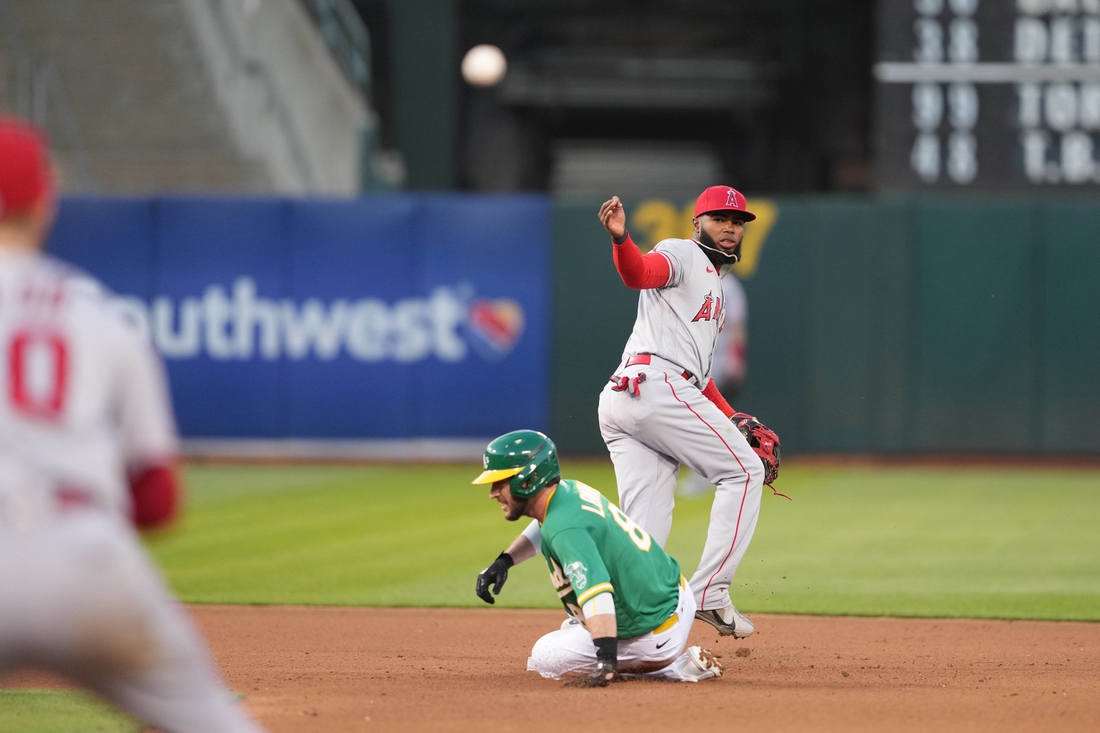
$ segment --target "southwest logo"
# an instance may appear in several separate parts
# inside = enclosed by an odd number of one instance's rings
[[[470,343],[485,361],[498,361],[504,358],[515,346],[522,334],[525,324],[525,314],[520,304],[511,299],[488,299],[482,298],[471,301],[467,313],[467,324],[471,337]]]
[[[408,365],[433,357],[444,363],[464,362],[472,349],[487,362],[500,362],[517,344],[525,328],[525,312],[515,300],[476,298],[473,284],[439,285],[426,294],[390,302],[374,297],[342,297],[327,302],[317,297],[279,298],[261,296],[255,279],[242,275],[228,288],[215,282],[207,286],[201,295],[178,297],[159,295],[149,302],[135,296],[116,297],[114,305],[148,335],[162,356],[171,360],[209,358],[218,361],[298,361],[313,359],[328,362],[347,357],[362,363],[394,362]]]

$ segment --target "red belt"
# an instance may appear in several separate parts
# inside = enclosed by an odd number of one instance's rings
[[[651,354],[645,353],[634,355],[628,358],[625,364],[626,367],[640,364],[645,365],[651,365]],[[694,377],[689,371],[685,370],[680,375],[687,381],[693,381]]]
[[[76,509],[83,509],[95,506],[95,501],[91,495],[81,490],[67,487],[62,487],[55,490],[54,494],[57,508],[63,513]]]

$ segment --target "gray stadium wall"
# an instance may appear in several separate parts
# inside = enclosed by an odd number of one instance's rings
[[[786,455],[813,453],[881,454],[1100,455],[1100,303],[1094,282],[1100,274],[1100,202],[1093,200],[1014,198],[868,198],[821,197],[749,202],[774,209],[776,217],[758,246],[758,257],[743,283],[749,300],[748,382],[735,407],[758,416],[779,433]],[[596,417],[598,394],[617,364],[634,319],[637,295],[622,284],[613,267],[609,242],[596,217],[599,200],[558,200],[553,210],[551,433],[563,451],[579,454],[604,454]],[[669,222],[653,227],[653,211],[665,212],[681,230],[690,218],[686,199],[663,202],[626,200],[629,226],[640,244],[669,233]]]

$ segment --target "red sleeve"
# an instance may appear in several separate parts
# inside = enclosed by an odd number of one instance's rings
[[[637,290],[663,287],[668,284],[671,276],[671,268],[667,259],[659,253],[653,252],[643,255],[627,233],[624,242],[620,244],[613,244],[613,254],[615,266],[625,285]]]
[[[731,417],[736,411],[732,408],[721,394],[715,384],[714,380],[710,379],[707,385],[701,392],[720,409],[727,418]]]
[[[133,473],[130,477],[130,487],[133,504],[133,521],[138,528],[147,529],[165,525],[176,515],[180,490],[175,470],[172,466],[158,465]]]

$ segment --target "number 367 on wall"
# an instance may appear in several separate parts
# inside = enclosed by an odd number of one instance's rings
[[[665,238],[686,238],[691,237],[694,201],[679,208],[669,200],[651,199],[640,202],[630,217],[636,240],[642,250],[648,251]],[[732,269],[733,273],[742,279],[750,278],[755,273],[765,241],[778,216],[778,206],[769,199],[749,199],[745,207],[756,215],[756,220],[745,225],[741,260]]]

